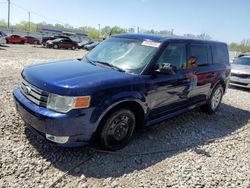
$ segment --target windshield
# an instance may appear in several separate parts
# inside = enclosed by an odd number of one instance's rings
[[[119,38],[110,38],[101,43],[95,48],[91,51],[88,53],[87,58],[93,62],[105,62],[120,68],[127,72],[132,73],[138,74],[142,72],[143,68],[149,63],[156,51],[160,44],[161,43],[143,41],[131,39]]]
[[[246,65],[250,66],[250,58],[239,58],[235,60],[234,63],[235,64]]]
[[[55,39],[52,41],[57,42],[58,42],[62,40],[62,38],[57,38],[59,39]]]

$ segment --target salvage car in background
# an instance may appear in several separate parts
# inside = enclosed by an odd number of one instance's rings
[[[250,56],[250,52],[243,52],[245,53],[241,53],[237,56],[239,57],[248,56]]]
[[[6,36],[7,36],[4,32],[0,31],[0,45],[5,44],[6,44]]]
[[[91,50],[97,46],[100,42],[96,41],[92,41],[88,44],[84,45],[83,49],[85,49],[89,51],[90,50]]]
[[[238,57],[240,58],[235,59],[235,60],[231,65],[231,70],[230,85],[232,85],[246,88],[250,88],[250,55],[242,55]]]
[[[38,45],[39,43],[40,45],[40,40],[37,38],[30,36],[26,36],[24,37],[25,39],[25,43]]]
[[[71,49],[74,50],[78,48],[78,43],[70,39],[62,38],[58,38],[60,39],[51,40],[47,41],[46,44],[47,47],[51,47],[55,49],[63,48],[67,49]]]
[[[44,45],[45,46],[47,41],[51,40],[60,39],[58,38],[71,39],[69,37],[65,36],[51,36],[49,37],[43,37],[42,39],[42,43],[41,41],[42,45]]]
[[[91,44],[95,41],[93,41],[89,39],[85,39],[87,40],[82,40],[82,41],[78,43],[78,48],[80,49],[84,49],[85,45]]]
[[[9,35],[11,36],[7,36],[6,39],[6,43],[11,44],[24,44],[25,42],[25,38],[18,35]]]

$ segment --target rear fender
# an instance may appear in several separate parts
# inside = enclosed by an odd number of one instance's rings
[[[213,82],[212,82],[209,93],[207,96],[207,99],[209,99],[212,93],[212,92],[217,85],[221,83],[224,89],[226,90],[227,86],[227,82],[228,78],[226,76],[224,72],[223,74],[219,74],[215,81]]]

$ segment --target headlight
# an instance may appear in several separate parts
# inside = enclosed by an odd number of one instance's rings
[[[80,108],[88,108],[90,105],[90,96],[75,97],[63,96],[58,95],[54,94],[49,94],[48,100],[47,103],[47,108],[55,111],[64,113],[68,112],[73,109]]]

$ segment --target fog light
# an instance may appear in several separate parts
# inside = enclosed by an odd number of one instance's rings
[[[47,139],[53,142],[57,143],[62,144],[66,143],[69,139],[69,137],[65,136],[55,136],[47,134],[46,135],[46,139]]]

